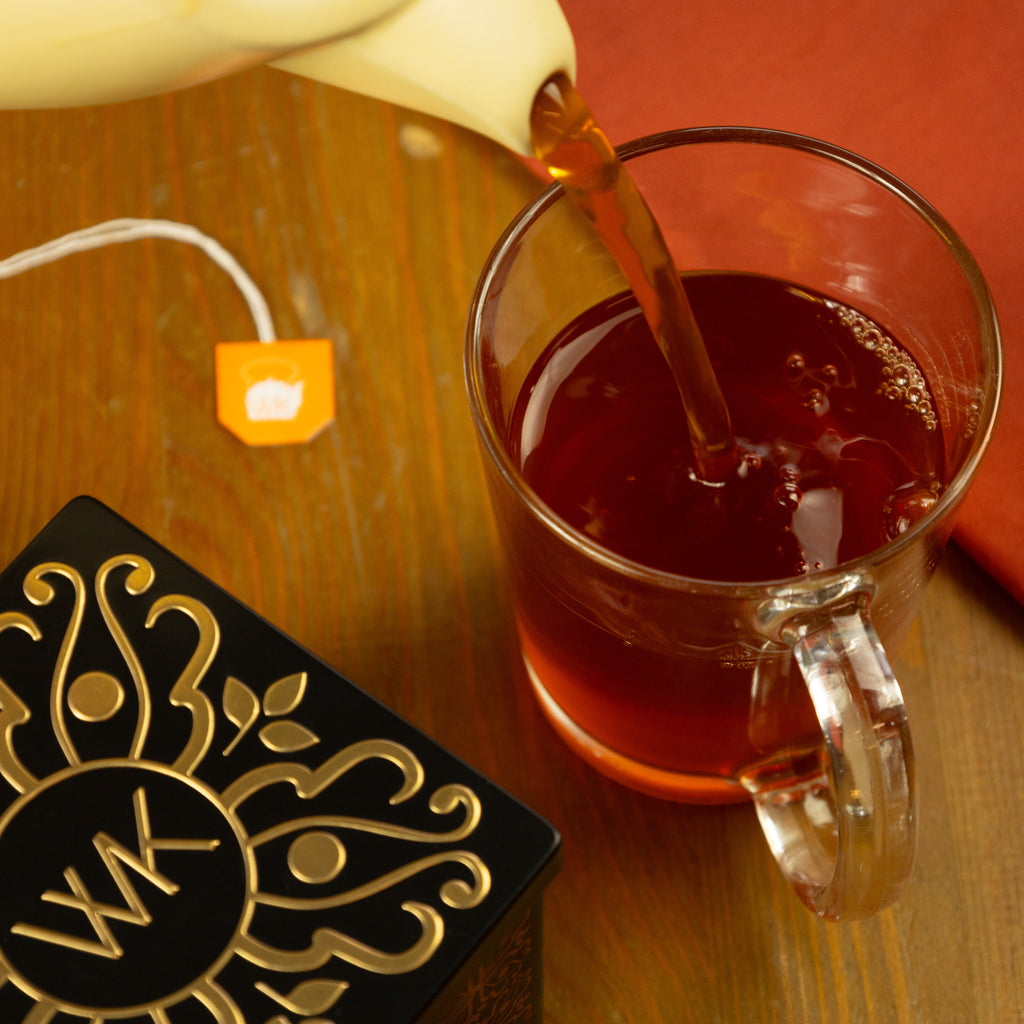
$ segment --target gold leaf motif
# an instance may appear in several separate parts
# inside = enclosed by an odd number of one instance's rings
[[[225,683],[223,698],[223,706],[226,717],[240,730],[222,753],[227,757],[259,716],[260,710],[259,700],[250,688],[233,676],[228,676]]]
[[[348,987],[348,982],[326,979],[311,979],[299,984],[286,995],[282,995],[265,983],[257,983],[257,989],[273,999],[290,1012],[307,1016],[311,1014],[321,1014],[331,1009]]]
[[[235,677],[229,676],[226,681],[224,691],[223,702],[225,713],[229,719],[238,727],[243,728],[250,726],[259,713],[259,701],[251,689]]]
[[[306,689],[307,675],[304,671],[281,678],[269,686],[263,698],[263,711],[269,717],[278,717],[291,713],[302,701]]]
[[[288,720],[269,723],[260,730],[259,737],[266,747],[276,752],[293,752],[305,749],[320,742],[319,737],[307,728],[293,721]]]

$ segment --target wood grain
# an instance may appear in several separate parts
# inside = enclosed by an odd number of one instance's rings
[[[213,400],[213,344],[254,335],[248,310],[229,278],[196,249],[164,241],[140,242],[79,256],[0,283],[0,344],[3,354],[0,562],[7,562],[67,499],[84,491],[108,503],[347,675],[549,818],[565,836],[566,865],[547,897],[547,1020],[554,1024],[655,1024],[781,1022],[970,1024],[1024,1020],[1024,855],[1016,815],[1024,724],[1024,613],[955,549],[946,558],[898,666],[914,725],[921,780],[920,854],[911,885],[900,904],[871,921],[837,927],[820,924],[794,900],[766,851],[751,809],[674,807],[621,789],[584,767],[555,740],[526,690],[463,389],[461,359],[464,318],[477,273],[502,227],[539,186],[518,160],[484,140],[435,121],[263,69],[178,95],[77,112],[0,112],[0,256],[110,217],[151,216],[193,223],[229,248],[265,291],[281,337],[328,337],[336,344],[338,419],[307,446],[248,449],[216,424]]]

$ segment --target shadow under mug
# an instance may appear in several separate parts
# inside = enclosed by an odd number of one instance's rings
[[[870,915],[895,900],[910,874],[916,846],[914,761],[903,698],[887,657],[899,648],[991,434],[999,401],[1001,356],[997,319],[984,281],[970,253],[941,215],[899,180],[862,158],[818,140],[760,129],[708,128],[671,132],[630,143],[618,150],[657,218],[681,270],[745,272],[779,278],[824,294],[880,323],[913,355],[929,383],[941,427],[946,467],[944,492],[929,513],[889,543],[851,562],[806,576],[745,583],[707,581],[660,572],[617,555],[561,521],[528,486],[507,447],[511,415],[528,372],[557,334],[586,309],[627,289],[624,278],[588,223],[555,184],[518,215],[490,256],[471,305],[466,351],[467,382],[490,495],[509,564],[518,629],[528,673],[540,705],[560,736],[591,765],[629,786],[665,798],[710,804],[752,797],[770,847],[787,878],[810,909],[829,920]]]

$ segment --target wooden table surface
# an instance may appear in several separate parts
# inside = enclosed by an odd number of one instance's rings
[[[427,118],[262,69],[183,93],[96,110],[0,113],[0,257],[111,217],[159,217],[193,224],[229,248],[265,292],[281,337],[331,338],[337,360],[337,420],[307,445],[247,448],[218,424],[214,415],[213,345],[255,335],[249,312],[230,278],[196,248],[168,241],[142,241],[89,253],[0,282],[0,346],[2,351],[0,563],[6,564],[65,501],[82,492],[98,497],[547,818],[563,833],[566,862],[546,897],[546,1020],[559,1023],[670,1024],[725,1022],[982,1022],[1024,1021],[1024,830],[1016,822],[1024,725],[1024,611],[958,550],[950,549],[897,666],[913,723],[920,776],[920,849],[913,879],[898,906],[867,922],[835,926],[818,922],[792,897],[764,845],[751,807],[712,809],[670,805],[623,790],[580,763],[558,743],[530,697],[520,664],[464,391],[461,366],[464,319],[476,275],[503,226],[539,186],[515,158],[485,140]]]

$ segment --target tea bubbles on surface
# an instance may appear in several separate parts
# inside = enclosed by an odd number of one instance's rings
[[[702,579],[750,581],[805,575],[864,555],[910,527],[933,506],[941,490],[943,450],[926,385],[922,396],[911,393],[925,381],[909,353],[859,313],[789,283],[752,274],[686,274],[686,288],[730,411],[740,457],[731,476],[711,486],[695,477],[687,464],[686,426],[669,370],[629,294],[589,310],[554,341],[523,388],[509,443],[533,489],[567,522],[615,552],[652,567]],[[525,423],[544,425],[527,436],[515,434]]]

